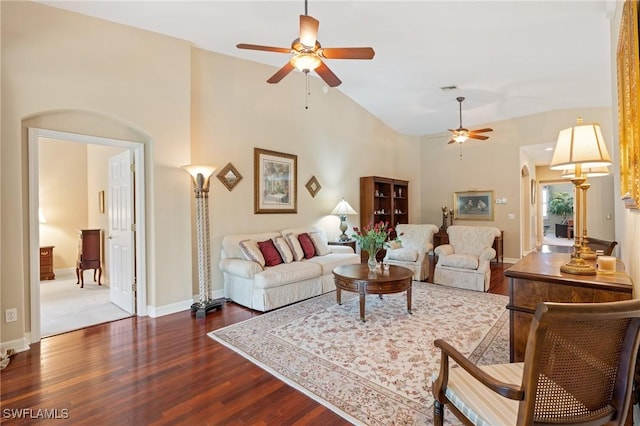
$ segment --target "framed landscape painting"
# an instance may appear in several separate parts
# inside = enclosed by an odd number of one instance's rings
[[[297,156],[258,148],[254,148],[254,213],[297,213]]]
[[[493,191],[469,191],[465,192],[454,192],[454,218],[462,220],[494,220],[493,202],[494,203]]]

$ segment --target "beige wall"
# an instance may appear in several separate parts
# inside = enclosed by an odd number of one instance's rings
[[[336,90],[323,94],[319,80],[310,77],[309,110],[304,109],[305,78],[294,72],[278,85],[264,84],[275,68],[200,50],[183,41],[26,2],[0,2],[2,49],[0,184],[1,204],[0,264],[1,310],[18,306],[19,321],[8,324],[1,322],[2,342],[22,340],[30,331],[29,306],[28,158],[26,125],[133,141],[145,144],[146,265],[148,305],[160,311],[187,307],[198,286],[192,275],[192,195],[189,176],[178,167],[188,163],[234,164],[244,178],[231,193],[213,177],[211,193],[213,290],[221,290],[223,281],[217,269],[221,236],[234,233],[275,230],[298,225],[321,224],[332,238],[338,235],[338,218],[327,214],[343,196],[359,210],[359,176],[376,175],[408,179],[411,183],[411,222],[441,223],[441,205],[452,205],[454,191],[491,189],[509,203],[495,206],[495,226],[505,230],[505,257],[519,258],[521,247],[522,205],[520,169],[529,162],[521,158],[518,147],[556,140],[558,131],[573,123],[577,116],[600,123],[608,141],[612,140],[612,123],[616,122],[609,108],[557,111],[491,124],[495,131],[488,142],[470,142],[463,146],[463,160],[458,160],[458,146],[446,144],[446,137],[412,137],[398,134]],[[298,155],[298,213],[289,215],[253,215],[253,150],[254,146]],[[617,205],[616,220],[621,223],[616,235],[623,246],[623,260],[637,259],[640,228],[637,212],[621,211]],[[314,175],[323,187],[315,198],[310,197],[303,184]],[[87,186],[89,206],[100,181]],[[348,217],[349,226],[359,223],[359,217]],[[636,266],[627,267],[638,282]],[[507,219],[508,212],[516,215],[514,220]]]
[[[198,285],[192,276],[192,195],[189,176],[178,167],[185,164],[202,162],[222,166],[231,161],[245,178],[231,193],[213,177],[211,194],[213,290],[220,292],[223,286],[217,267],[222,236],[230,233],[262,231],[309,224],[323,225],[332,239],[339,234],[337,217],[327,215],[343,196],[358,210],[359,177],[373,174],[411,180],[413,198],[411,214],[418,221],[420,206],[420,173],[418,138],[399,135],[335,89],[323,95],[321,82],[312,77],[308,111],[304,109],[305,78],[295,72],[277,86],[264,84],[274,68],[195,49],[186,42],[30,3],[2,2],[3,113],[2,118],[2,228],[10,231],[2,233],[2,308],[19,307],[19,322],[2,325],[3,342],[22,338],[30,330],[29,313],[28,156],[26,126],[135,141],[145,143],[147,231],[146,248],[148,305],[158,311],[188,308]],[[253,215],[253,150],[254,146],[298,155],[298,215]],[[323,187],[313,199],[303,185],[314,175]],[[88,179],[87,202],[89,210],[99,183]],[[6,256],[8,246],[19,256]],[[360,219],[349,217],[351,227]],[[31,67],[46,61],[47,67]],[[23,182],[9,187],[8,181]],[[99,220],[88,213],[88,221]]]
[[[75,268],[77,258],[79,229],[101,229],[104,233],[108,228],[107,213],[99,213],[98,192],[105,191],[105,208],[108,201],[108,158],[124,150],[121,148],[46,138],[39,138],[39,202],[48,223],[39,225],[41,246],[54,245],[54,268],[58,270]],[[103,283],[108,283],[107,254],[103,249]]]
[[[27,137],[23,123],[72,132],[141,141],[146,144],[147,223],[148,229],[146,251],[149,305],[155,307],[192,300],[189,183],[178,166],[190,162],[191,136],[190,120],[191,78],[190,68],[191,46],[186,42],[26,2],[2,2],[2,156],[1,173],[2,195],[2,248],[1,269],[2,295],[1,310],[17,306],[19,321],[2,325],[2,342],[21,339],[30,331],[29,306],[28,163]]]
[[[54,269],[60,269],[75,268],[78,246],[78,229],[87,227],[88,219],[87,174],[87,146],[79,143],[44,138],[40,138],[39,147],[39,195],[40,205],[48,223],[40,224],[40,246],[54,246]]]
[[[224,235],[275,230],[312,224],[324,226],[330,239],[339,236],[339,219],[328,214],[343,197],[359,212],[359,177],[369,175],[387,176],[409,180],[413,195],[411,217],[419,221],[420,168],[418,152],[418,138],[399,135],[335,89],[323,94],[320,80],[310,77],[311,93],[308,111],[304,104],[304,75],[293,73],[277,85],[265,85],[265,79],[274,72],[273,68],[193,48],[193,97],[192,101],[193,161],[211,163],[221,168],[231,161],[243,178],[231,193],[213,176],[210,194],[214,275],[214,288],[222,288],[222,275],[218,269],[221,241]],[[254,214],[254,151],[255,147],[297,155],[298,171],[298,214]],[[322,187],[315,197],[311,196],[304,185],[314,175]],[[349,226],[359,225],[359,217],[348,217]]]
[[[428,223],[441,224],[441,205],[453,206],[453,192],[472,190],[493,190],[496,198],[507,198],[507,204],[494,204],[494,221],[455,221],[461,225],[470,224],[496,226],[504,231],[504,243],[505,257],[518,260],[528,247],[522,247],[520,231],[525,221],[531,221],[530,211],[522,211],[530,195],[521,188],[527,188],[529,179],[536,178],[534,165],[526,159],[521,158],[520,147],[556,141],[559,131],[572,125],[579,115],[587,122],[599,122],[605,138],[612,149],[612,121],[610,108],[581,108],[583,109],[553,111],[501,122],[489,123],[476,127],[490,127],[494,129],[488,141],[470,141],[463,144],[462,149],[463,158],[459,158],[460,151],[457,144],[447,144],[448,139],[447,135],[431,135],[422,137],[421,163],[423,184],[422,195],[422,221]],[[526,165],[530,174],[524,184],[521,178],[521,168]],[[514,214],[514,219],[507,219],[510,213]]]

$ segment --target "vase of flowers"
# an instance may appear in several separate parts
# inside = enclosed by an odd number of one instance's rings
[[[374,271],[377,266],[377,261],[376,256],[379,251],[388,245],[390,239],[390,235],[393,229],[388,226],[388,222],[381,222],[374,224],[370,224],[363,229],[362,230],[357,227],[353,227],[355,232],[352,236],[359,244],[362,251],[366,251],[370,255],[367,263],[370,271]]]

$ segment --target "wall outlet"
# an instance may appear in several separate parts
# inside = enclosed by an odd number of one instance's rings
[[[17,321],[17,308],[13,308],[5,310],[5,319],[6,323],[13,322]]]
[[[508,214],[508,219],[510,220],[514,220],[515,218],[515,214],[511,213]]]

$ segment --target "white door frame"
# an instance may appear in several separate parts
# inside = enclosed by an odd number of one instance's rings
[[[39,219],[38,215],[39,195],[39,138],[46,138],[58,139],[88,144],[104,145],[124,148],[132,151],[135,159],[135,173],[136,177],[134,185],[135,194],[134,198],[136,231],[135,236],[135,253],[137,288],[136,303],[136,316],[147,316],[146,246],[145,199],[145,187],[144,144],[139,142],[127,141],[38,128],[28,127],[29,171],[29,203],[30,267],[30,293],[31,325],[30,340],[32,344],[41,340],[40,319],[39,240]]]

